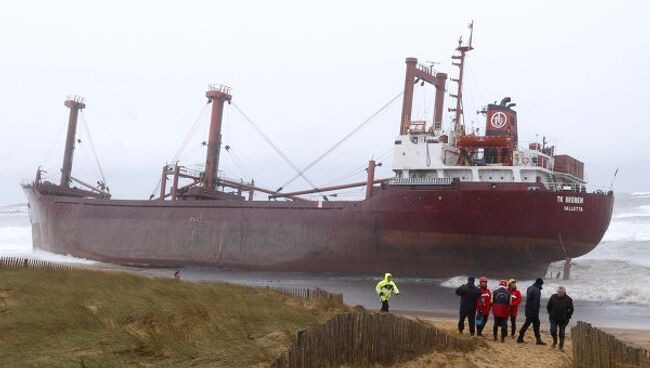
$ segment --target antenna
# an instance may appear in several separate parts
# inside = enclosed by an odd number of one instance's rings
[[[471,50],[472,46],[473,30],[473,19],[468,26],[468,27],[470,30],[469,41],[468,45]]]
[[[612,181],[609,187],[610,192],[611,191],[613,187],[617,174],[619,170],[619,169],[618,167],[615,171],[614,175],[613,176]]]

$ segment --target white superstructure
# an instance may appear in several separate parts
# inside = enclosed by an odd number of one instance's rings
[[[581,179],[567,173],[553,171],[555,158],[537,149],[518,149],[512,153],[512,165],[496,164],[486,164],[483,155],[483,150],[478,150],[473,156],[471,161],[463,165],[458,165],[460,154],[459,149],[445,142],[445,135],[435,136],[431,133],[415,133],[396,136],[395,143],[393,169],[397,178],[407,179],[434,178],[446,178],[477,182],[507,182],[540,183],[550,189],[566,190],[567,185],[572,190],[584,191],[586,182]]]

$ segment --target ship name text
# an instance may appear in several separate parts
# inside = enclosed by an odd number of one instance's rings
[[[557,202],[560,203],[580,204],[584,204],[584,199],[583,197],[569,196],[557,196]]]
[[[582,205],[584,202],[584,198],[575,196],[557,196],[557,203],[570,204],[563,206],[563,210],[569,212],[583,212],[583,207],[575,205]]]

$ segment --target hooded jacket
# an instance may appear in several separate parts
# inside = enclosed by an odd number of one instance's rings
[[[536,282],[527,289],[526,295],[525,316],[528,318],[539,318],[540,305],[541,297],[541,293],[543,281],[541,279],[537,279]]]
[[[384,280],[380,281],[376,286],[376,292],[382,302],[390,300],[393,292],[397,295],[400,293],[395,283],[388,278],[393,276],[389,273],[386,273],[384,279]]]
[[[474,313],[475,307],[476,309],[477,302],[481,295],[481,292],[479,288],[475,286],[473,282],[469,282],[466,284],[464,284],[457,288],[455,294],[461,297],[460,304],[460,311],[467,313]]]

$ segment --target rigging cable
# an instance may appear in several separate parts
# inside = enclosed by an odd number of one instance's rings
[[[107,182],[96,152],[94,144],[88,125],[86,121],[85,114],[83,110],[81,110],[81,114],[83,125],[85,129],[90,144],[90,148],[93,156],[95,160],[97,167],[98,168],[102,179],[102,183],[107,186]]]
[[[61,127],[55,139],[47,152],[47,155],[46,155],[44,160],[41,161],[44,165],[48,163],[51,157],[52,153],[57,145],[58,142],[62,136],[65,129],[68,123],[64,122],[61,126]]]
[[[233,161],[233,162],[239,170],[243,177],[244,176],[252,179],[252,175],[247,171],[242,162],[233,150],[231,146],[226,145],[225,147],[224,147],[231,157]]]
[[[355,176],[355,177],[366,170],[369,164],[364,164],[357,167],[347,172],[336,178],[325,183],[323,186],[329,186],[334,184],[340,181],[347,180],[352,177]],[[394,148],[390,148],[390,149],[378,156],[375,160],[377,163],[381,163],[385,159],[393,152]]]
[[[188,134],[181,145],[171,161],[174,165],[183,151],[186,147],[190,140],[192,136],[195,132],[199,124],[198,124],[206,109],[206,108],[210,102],[209,100],[203,107],[200,113],[197,117],[189,131]],[[153,189],[152,188],[151,194],[155,195],[161,185],[162,177],[159,177],[157,182]]]
[[[330,148],[301,170],[298,171],[298,175],[295,176],[282,186],[282,188],[290,184],[301,175],[302,177],[304,173],[328,155],[351,137],[366,125],[384,112],[394,102],[403,95],[404,91],[400,91],[399,93],[382,106],[375,112],[372,114],[358,126],[344,137],[336,143]]]
[[[480,86],[472,70],[468,65],[467,69],[471,77],[475,84],[478,91],[479,96],[481,100],[482,101],[486,101],[483,96],[481,91]]]
[[[275,151],[299,174],[295,177],[302,177],[314,190],[317,187],[306,177],[303,174],[297,166],[278,148],[250,118],[233,102],[232,104],[236,111],[240,113],[245,120],[250,124]],[[281,186],[277,191],[281,191],[284,186]]]
[[[207,102],[203,107],[199,115],[194,122],[192,126],[185,139],[181,145],[171,161],[173,163],[175,163],[186,147],[199,125],[199,122],[205,111],[207,106],[208,106],[209,102]]]

